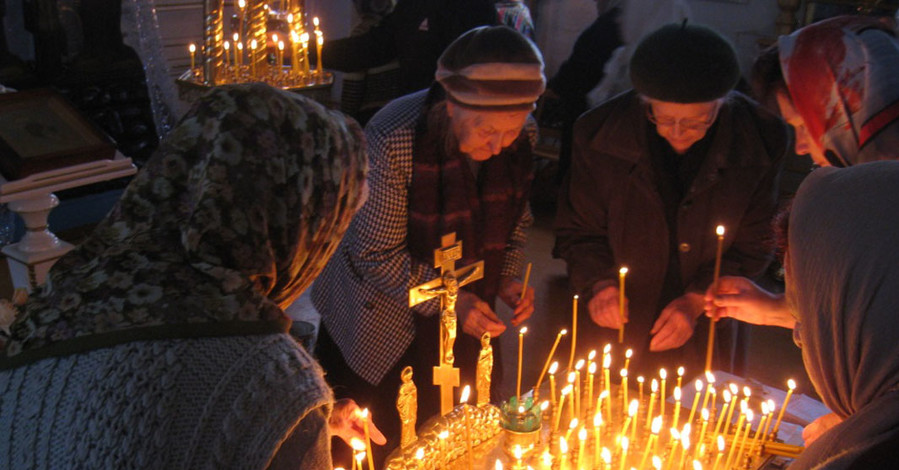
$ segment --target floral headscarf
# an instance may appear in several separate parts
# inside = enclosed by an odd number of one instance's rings
[[[895,149],[899,142],[899,124],[886,128],[899,120],[899,42],[885,20],[868,17],[838,17],[808,26],[779,39],[780,60],[784,78],[794,106],[803,119],[812,138],[816,140],[835,166],[848,166],[855,163],[899,157]],[[873,145],[878,139],[892,139],[880,145]]]
[[[792,205],[789,227],[788,267],[788,295],[798,314],[803,361],[812,383],[827,407],[846,420],[816,440],[790,468],[846,468],[846,465],[822,465],[827,460],[849,461],[899,434],[899,324],[896,320],[899,291],[899,222],[895,210],[899,203],[899,161],[883,161],[857,165],[850,168],[822,168],[811,173],[802,184]]]
[[[51,271],[49,283],[25,304],[14,324],[0,367],[140,339],[247,334],[287,331],[290,322],[281,309],[294,301],[315,278],[337,246],[362,198],[367,167],[361,130],[356,123],[301,96],[259,84],[217,87],[191,109],[128,187],[117,205],[84,243],[58,261]]]

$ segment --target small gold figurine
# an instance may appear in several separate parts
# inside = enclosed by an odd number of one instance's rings
[[[401,421],[401,442],[400,447],[404,448],[413,443],[417,440],[416,432],[417,412],[417,388],[412,380],[413,370],[411,366],[407,366],[402,370],[401,375],[402,384],[400,385],[396,405]]]
[[[479,357],[477,363],[476,379],[477,401],[477,406],[480,407],[489,403],[490,399],[491,381],[491,377],[493,365],[493,349],[490,343],[491,337],[489,333],[485,332],[481,338],[481,347]]]

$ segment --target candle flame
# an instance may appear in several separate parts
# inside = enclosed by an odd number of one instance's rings
[[[711,384],[714,384],[715,382],[715,378],[714,374],[709,371],[706,371],[705,373],[706,377],[706,381]]]
[[[628,415],[631,417],[635,416],[638,410],[639,406],[639,402],[637,399],[633,399],[630,403],[628,409]]]
[[[576,370],[579,371],[583,368],[585,363],[584,359],[579,359],[576,364],[575,367]]]
[[[682,392],[680,387],[675,387],[673,394],[676,401],[680,401],[682,397]]]
[[[659,375],[662,380],[665,380],[667,377],[667,372],[665,368],[661,368],[659,372]]]
[[[576,378],[576,372],[569,372],[567,379],[568,383],[570,384],[575,382]]]
[[[300,34],[300,38],[301,42],[306,43],[307,43],[309,39],[309,35],[308,32],[304,32]]]
[[[625,276],[628,272],[628,268],[626,267],[622,267],[619,269],[619,273],[622,277]]]
[[[796,382],[792,379],[789,379],[788,382],[788,386],[790,390],[794,390],[797,386]]]
[[[718,452],[722,454],[725,448],[725,441],[723,435],[718,435],[717,438],[717,444]]]
[[[272,39],[274,43],[277,43],[279,38],[277,34],[273,33],[272,35]]]
[[[769,408],[767,402],[762,402],[761,407],[762,413],[763,415],[767,415],[769,412]]]
[[[363,450],[365,449],[365,445],[360,439],[353,437],[350,441],[351,448],[357,451]]]
[[[525,326],[520,329],[520,335],[524,335],[528,330],[527,326]]]
[[[562,329],[559,333],[558,335],[561,336],[567,335],[568,332],[567,329]]]
[[[578,433],[578,437],[580,441],[582,441],[586,440],[587,436],[587,432],[585,428],[582,427]]]
[[[296,43],[300,42],[300,38],[298,34],[294,31],[291,31],[291,41],[294,43]]]
[[[767,401],[769,409],[772,413],[775,411],[776,407],[775,408],[775,403],[773,399],[768,399]]]
[[[239,42],[239,33],[235,32],[232,36],[232,40],[233,39],[235,43]]]
[[[603,447],[601,453],[601,457],[604,463],[606,464],[610,464],[612,459],[611,453],[609,449],[607,447]]]
[[[287,16],[287,20],[288,24],[292,24],[294,20],[294,17],[292,13],[289,13]]]
[[[658,435],[661,429],[662,423],[662,416],[660,415],[653,418],[651,426],[651,430],[653,434]]]
[[[701,411],[701,416],[703,421],[708,421],[709,417],[709,411],[707,408],[703,408]]]
[[[662,461],[660,457],[656,455],[655,454],[652,458],[652,465],[655,470],[660,470],[662,467]]]
[[[230,48],[230,41],[224,41],[224,42],[223,46],[225,51],[228,51]]]
[[[729,390],[725,389],[723,393],[723,398],[726,403],[728,403],[731,401],[732,397],[732,396]]]
[[[278,41],[278,49],[281,51],[283,51],[285,46],[283,41]]]
[[[608,398],[609,397],[609,393],[607,390],[603,390],[600,394],[600,400],[603,400]]]
[[[192,43],[189,46],[189,52],[194,53],[196,52],[196,45]]]
[[[367,419],[369,413],[369,409],[368,408],[364,408],[362,409],[357,409],[356,411],[358,416],[363,419]]]
[[[548,450],[547,450],[542,454],[542,458],[544,465],[548,467],[551,466],[553,457],[552,456]]]
[[[739,392],[739,388],[736,384],[732,383],[728,384],[728,386],[733,396],[737,396]]]
[[[449,434],[448,431],[444,430],[445,431],[441,431],[438,435],[438,438],[443,440],[447,439]]]
[[[696,470],[702,470],[702,464],[697,460],[693,460],[693,469]]]
[[[683,377],[685,370],[683,366],[679,366],[681,367],[678,367],[677,372],[678,377]]]
[[[572,393],[573,387],[571,384],[569,384],[562,389],[561,393],[564,395],[566,395]]]
[[[244,48],[243,43],[239,42],[238,41],[237,46],[238,50],[242,51]]]
[[[681,444],[684,450],[685,451],[690,448],[690,436],[689,432],[682,432],[680,436],[681,440]]]
[[[495,470],[503,470],[503,465],[499,458],[497,459],[495,463]],[[516,445],[516,447],[520,449],[520,446]]]
[[[518,409],[519,414],[523,414],[525,410],[525,408],[523,406],[519,406]]]
[[[659,388],[658,382],[656,379],[652,379],[651,384],[651,390],[654,394],[655,393],[658,391],[658,386]]]
[[[423,460],[424,456],[424,449],[425,448],[421,447],[417,449],[415,455],[415,459],[419,460]]]
[[[725,232],[725,227],[722,225],[718,225],[716,228],[716,234],[719,236],[724,236]]]
[[[467,385],[463,388],[461,395],[460,402],[465,404],[468,400],[470,393],[470,387],[471,386]]]
[[[603,350],[603,354],[609,354],[611,350],[611,345],[612,344],[608,343],[604,346]]]
[[[703,390],[704,384],[701,379],[697,379],[695,382],[695,387],[697,392],[699,392]]]
[[[743,396],[747,398],[749,398],[751,395],[751,390],[748,386],[744,386],[743,391]]]
[[[522,455],[522,449],[520,445],[516,444],[513,450],[514,457],[518,460],[520,460]],[[499,466],[498,468],[502,468],[502,464],[501,464],[499,459],[497,459],[496,463],[500,465]]]
[[[549,407],[550,403],[548,400],[544,400],[540,405],[541,411],[544,411]]]
[[[364,460],[366,456],[366,452],[363,451],[358,453],[355,456],[355,460],[357,460],[359,466],[360,465],[361,466],[362,465],[362,461]]]
[[[620,371],[620,376],[624,378],[626,378],[628,375],[628,370],[624,368],[623,367]]]
[[[611,356],[609,355],[604,355],[603,362],[603,367],[604,369],[608,369],[610,367],[611,363]]]
[[[626,350],[625,355],[626,358],[629,359],[631,358],[633,354],[633,350],[629,348],[629,349]]]
[[[569,429],[573,430],[574,429],[578,426],[578,418],[573,418],[570,423],[569,425]]]
[[[255,50],[258,46],[257,42],[254,38],[252,41],[251,39],[250,45],[251,49]]]
[[[313,19],[313,23],[315,27],[318,27],[319,25],[319,19],[318,17],[314,17]],[[722,229],[723,231],[723,226]]]
[[[748,423],[751,423],[753,421],[754,417],[754,411],[753,413],[752,409],[747,409],[746,412],[746,419]]]
[[[558,362],[556,361],[554,361],[551,365],[549,369],[549,374],[554,375],[556,372],[558,368]]]
[[[244,9],[246,6],[246,1],[244,0],[238,0],[238,6],[240,9]]]
[[[642,384],[643,383],[645,382],[645,379],[642,375],[637,377],[637,382]]]
[[[594,427],[598,427],[602,425],[603,424],[603,420],[601,412],[598,412],[594,415],[593,422]]]
[[[629,445],[629,440],[627,437],[623,436],[621,438],[621,445],[623,452],[627,452]]]
[[[591,361],[595,358],[597,353],[596,350],[591,350],[588,355],[588,360]]]
[[[743,401],[740,402],[740,407],[741,413],[745,413],[748,409],[749,408],[747,402]]]
[[[567,442],[564,437],[560,437],[560,452],[563,454],[567,454],[568,450],[568,446]]]
[[[588,368],[588,371],[591,375],[596,373],[597,368],[597,364],[595,362],[591,362]]]

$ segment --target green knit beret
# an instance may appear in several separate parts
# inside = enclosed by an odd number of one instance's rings
[[[681,103],[709,102],[722,97],[734,88],[741,75],[734,48],[726,39],[710,28],[698,25],[688,25],[685,20],[682,24],[669,24],[644,37],[638,45],[630,61],[630,76],[634,89],[645,96],[661,101]]]

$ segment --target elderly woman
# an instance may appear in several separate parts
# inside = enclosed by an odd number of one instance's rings
[[[761,98],[768,102],[776,102],[784,119],[796,129],[796,154],[810,154],[815,163],[821,166],[845,166],[870,161],[899,158],[899,40],[883,20],[866,17],[839,17],[810,25],[780,39],[778,46],[769,50],[758,60],[754,69],[754,82]],[[717,292],[709,291],[706,295],[706,308],[713,316],[734,318],[751,323],[792,328],[795,320],[783,295],[768,292],[745,278],[723,276]]]
[[[629,63],[633,88],[579,117],[574,130],[572,169],[560,195],[556,220],[554,256],[565,260],[573,290],[579,294],[593,324],[581,331],[604,342],[617,340],[616,330],[625,322],[625,343],[635,351],[635,366],[644,374],[657,371],[660,365],[682,364],[692,371],[703,371],[708,322],[703,319],[703,294],[711,281],[716,257],[715,227],[725,225],[721,273],[754,277],[762,272],[772,255],[764,242],[776,207],[777,184],[788,143],[786,128],[772,115],[733,88],[740,76],[736,56],[729,42],[710,28],[683,23],[666,25],[645,37],[637,46]],[[735,322],[719,322],[719,348],[715,353],[715,368],[728,369],[738,365]],[[618,269],[628,266],[628,298],[623,312],[619,307]]]
[[[85,242],[55,264],[48,283],[23,306],[0,357],[0,428],[0,466],[7,468],[278,468],[331,468],[329,418],[353,417],[352,404],[332,414],[333,399],[319,366],[288,333],[290,322],[282,310],[309,285],[338,244],[356,208],[362,201],[367,166],[359,126],[305,98],[260,85],[219,87],[196,103],[126,190],[116,207]],[[358,419],[338,420],[333,423],[345,436],[358,430]]]
[[[808,374],[824,403],[843,421],[822,434],[800,456],[790,469],[894,468],[899,459],[899,348],[896,309],[899,299],[899,220],[895,215],[899,202],[899,161],[869,163],[846,169],[824,169],[816,171],[802,184],[793,204],[789,222],[788,248],[785,263],[788,300],[794,306],[798,324],[794,331]]]
[[[461,332],[455,343],[455,363],[462,371],[462,381],[473,385],[480,336],[487,332],[495,339],[507,328],[493,310],[496,297],[514,309],[513,325],[519,325],[533,313],[533,289],[529,288],[522,299],[521,267],[526,225],[531,219],[526,200],[532,175],[534,128],[524,129],[544,85],[542,56],[532,43],[510,27],[480,27],[463,34],[445,50],[439,61],[434,86],[395,100],[374,116],[365,129],[372,168],[369,180],[373,194],[350,226],[348,234],[311,291],[314,304],[323,317],[317,352],[332,384],[344,386],[335,390],[376,398],[388,438],[399,438],[399,420],[394,402],[402,368],[411,364],[417,374],[428,378],[438,359],[438,300],[432,300],[409,309],[409,289],[439,276],[434,266],[434,249],[441,245],[441,236],[454,231],[464,250],[457,268],[477,260],[485,260],[484,278],[466,286],[459,292],[456,311]],[[437,413],[436,393],[420,394],[418,416],[429,417]]]

